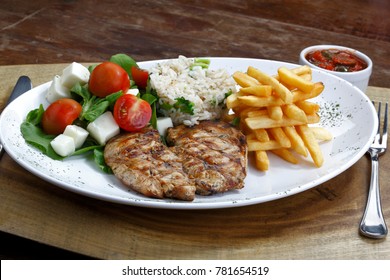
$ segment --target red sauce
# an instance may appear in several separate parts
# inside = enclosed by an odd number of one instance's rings
[[[361,70],[367,68],[367,63],[363,60],[351,52],[346,50],[330,49],[326,49],[322,50],[318,50],[307,53],[305,58],[311,63],[317,66],[327,70],[341,72],[353,72]]]

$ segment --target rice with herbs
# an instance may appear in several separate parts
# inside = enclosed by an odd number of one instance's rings
[[[183,124],[190,126],[197,124],[202,120],[212,120],[220,118],[226,108],[225,104],[225,100],[228,95],[236,92],[236,83],[229,73],[223,69],[213,70],[206,67],[198,66],[195,59],[182,56],[177,58],[160,64],[149,70],[151,85],[156,91],[159,98],[159,112],[163,115],[171,118],[174,125]]]

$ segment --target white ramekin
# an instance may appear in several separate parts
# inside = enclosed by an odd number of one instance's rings
[[[357,50],[347,47],[335,45],[317,45],[311,46],[306,48],[301,51],[299,58],[299,64],[304,65],[308,65],[314,69],[318,69],[334,75],[346,80],[357,87],[364,92],[366,91],[372,71],[373,63],[369,57],[363,53]],[[307,61],[305,57],[309,52],[317,50],[322,50],[324,49],[336,49],[349,51],[353,53],[360,58],[364,60],[367,64],[367,68],[359,71],[353,72],[340,72],[328,70],[319,67]]]

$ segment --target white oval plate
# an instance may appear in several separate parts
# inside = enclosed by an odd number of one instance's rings
[[[375,134],[378,124],[374,106],[363,92],[349,83],[332,75],[325,73],[320,70],[313,70],[313,81],[322,81],[325,86],[324,92],[314,100],[321,105],[321,114],[322,120],[320,125],[328,129],[335,136],[331,142],[321,143],[325,161],[321,168],[316,168],[310,158],[300,160],[300,164],[294,165],[286,162],[270,154],[270,168],[268,172],[258,172],[250,162],[244,189],[206,197],[197,196],[193,202],[186,202],[168,199],[156,199],[148,198],[127,189],[112,175],[107,175],[98,170],[91,159],[84,156],[68,158],[62,161],[56,161],[49,158],[25,142],[20,132],[20,126],[29,111],[37,108],[41,103],[47,106],[45,94],[51,82],[46,83],[35,88],[16,99],[2,113],[0,119],[0,137],[8,154],[25,169],[51,183],[67,190],[87,196],[116,203],[145,207],[179,209],[207,209],[243,206],[261,203],[282,198],[308,190],[340,174],[351,166],[362,157],[367,150]],[[253,66],[270,74],[275,74],[280,66],[292,68],[298,65],[288,63],[258,59],[240,58],[211,58],[211,68],[215,69],[224,68],[232,74],[236,71],[246,71],[248,66]],[[141,67],[147,69],[163,60],[138,63]]]

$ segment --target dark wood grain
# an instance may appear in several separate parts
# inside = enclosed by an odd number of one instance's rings
[[[217,56],[262,58],[296,63],[301,49],[310,45],[321,44],[339,44],[358,49],[371,57],[375,64],[370,86],[390,87],[389,75],[390,55],[390,20],[388,14],[390,2],[386,0],[372,1],[214,1],[121,1],[117,0],[109,1],[50,1],[2,0],[0,4],[0,65],[59,63],[74,61],[84,62],[105,60],[113,54],[122,52],[132,55],[137,61],[164,58],[172,58],[181,54],[189,56]]]

